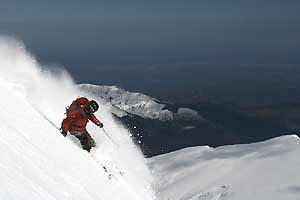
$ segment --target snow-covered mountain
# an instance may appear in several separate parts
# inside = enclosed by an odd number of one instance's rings
[[[295,200],[300,198],[300,177],[299,173],[300,159],[300,139],[296,136],[283,136],[264,142],[251,144],[227,146],[216,148],[211,148],[207,146],[188,148],[167,154],[155,157],[150,159],[149,163],[156,178],[156,188],[159,200],[259,200]]]
[[[128,113],[137,115],[145,118],[165,120],[168,120],[173,118],[172,112],[163,109],[165,105],[157,103],[155,99],[140,93],[132,93],[120,88],[113,86],[100,86],[88,84],[81,84],[79,86],[81,90],[86,91],[102,98],[121,111],[123,111],[123,114]]]
[[[117,115],[121,117],[127,114],[131,114],[139,116],[145,118],[163,120],[161,121],[171,120],[175,117],[185,117],[198,119],[202,119],[202,118],[197,111],[187,108],[182,108],[178,109],[178,112],[173,112],[165,108],[165,104],[156,99],[143,94],[134,92],[130,92],[115,86],[103,86],[87,84],[82,84],[78,87],[83,91],[92,94],[103,99],[117,109],[117,110],[112,111]]]
[[[7,200],[21,199],[26,200],[62,200],[66,199],[77,200],[128,200],[236,200],[294,200],[300,197],[300,181],[297,168],[300,163],[300,139],[295,136],[286,136],[267,141],[254,144],[219,147],[214,149],[207,146],[188,148],[149,159],[145,159],[138,147],[134,145],[128,130],[113,118],[112,114],[116,112],[116,107],[126,115],[130,113],[135,113],[151,119],[164,119],[157,116],[167,116],[171,113],[174,118],[178,113],[181,117],[197,119],[199,114],[191,109],[179,108],[176,113],[166,110],[154,100],[140,94],[133,95],[114,87],[108,87],[106,97],[100,96],[106,92],[99,92],[98,87],[94,86],[84,90],[79,90],[68,75],[62,71],[56,74],[50,73],[42,69],[32,56],[28,53],[20,43],[10,38],[0,38],[0,101],[2,106],[0,114],[0,150],[1,154],[0,163],[0,199]],[[105,129],[119,146],[115,145],[105,137],[101,130],[90,123],[87,128],[98,145],[93,150],[92,155],[81,149],[77,141],[69,135],[65,138],[60,134],[58,128],[64,116],[65,106],[71,103],[77,96],[86,96],[99,102],[101,108],[96,114],[104,124]],[[108,180],[108,175],[103,169],[100,163],[104,164],[115,178]],[[127,104],[121,103],[127,99]],[[120,171],[126,173],[121,176]],[[110,92],[114,90],[119,92]]]
[[[115,114],[116,118],[122,122],[131,132],[136,142],[141,144],[141,148],[144,154],[148,157],[158,155],[193,146],[209,145],[214,147],[240,143],[251,143],[260,141],[295,132],[289,129],[278,120],[268,119],[245,112],[239,107],[230,104],[211,102],[177,103],[163,102],[140,93],[135,93],[113,86],[100,86],[88,84],[79,85],[80,90],[103,99],[104,103],[111,107],[111,112]]]

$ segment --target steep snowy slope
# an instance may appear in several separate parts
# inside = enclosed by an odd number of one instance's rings
[[[155,157],[150,160],[149,164],[157,178],[156,183],[156,187],[159,193],[158,196],[161,200],[258,200],[295,200],[300,198],[300,177],[299,173],[300,159],[300,139],[296,136],[283,136],[267,141],[253,144],[226,146],[214,149],[209,147],[200,147],[188,148],[167,154]]]
[[[97,146],[93,152],[98,160],[102,162],[116,175],[118,180],[108,180],[107,175],[96,160],[80,148],[74,139],[69,136],[64,139],[55,127],[59,125],[64,116],[64,109],[75,97],[85,95],[77,90],[69,77],[63,73],[55,78],[49,73],[42,71],[35,60],[26,52],[21,44],[9,38],[0,38],[0,100],[1,104],[0,121],[0,150],[1,154],[0,163],[0,199],[8,200],[13,199],[37,200],[46,199],[80,199],[115,200],[119,199],[146,200],[156,199],[151,187],[152,179],[143,156],[132,142],[128,132],[113,120],[109,107],[100,104],[100,111],[95,114],[104,123],[105,129],[119,145],[119,147],[112,144],[98,128],[89,123],[88,129],[97,142]],[[120,169],[126,173],[122,176],[117,173]],[[102,101],[95,97],[98,102]]]

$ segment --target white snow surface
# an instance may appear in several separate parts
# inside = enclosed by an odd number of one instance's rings
[[[103,86],[88,84],[81,84],[79,86],[81,90],[90,92],[96,96],[100,97],[107,101],[113,106],[119,108],[121,112],[116,112],[117,115],[120,116],[126,115],[126,113],[134,114],[146,118],[164,120],[169,120],[173,119],[173,115],[171,111],[162,109],[166,106],[163,104],[157,103],[155,99],[140,93],[129,92],[123,89],[119,88],[115,86]]]
[[[147,166],[146,161],[140,151],[132,142],[128,132],[125,128],[113,120],[110,108],[103,104],[96,115],[104,124],[105,129],[120,146],[113,145],[104,135],[99,128],[90,123],[87,128],[96,141],[98,146],[93,150],[96,159],[82,149],[70,136],[64,138],[55,127],[60,127],[61,122],[64,117],[65,107],[71,103],[74,98],[85,94],[77,90],[75,85],[67,74],[62,71],[54,75],[42,69],[32,56],[27,52],[21,43],[11,38],[0,37],[0,100],[1,104],[0,121],[0,150],[1,154],[0,161],[0,199],[7,200],[63,200],[68,199],[77,200],[116,200],[120,199],[141,200],[151,200],[156,199],[152,186],[152,177]],[[118,180],[109,180],[105,172],[96,160],[104,163],[116,176]],[[101,103],[101,99],[87,94],[87,98],[93,98]],[[117,167],[125,172],[124,176],[119,175]],[[53,126],[50,121],[56,126]]]
[[[68,199],[75,200],[156,200],[262,200],[297,200],[300,196],[300,177],[299,173],[300,159],[300,139],[296,136],[284,136],[260,143],[212,148],[206,146],[189,148],[152,158],[147,161],[131,140],[129,132],[114,120],[111,114],[114,109],[96,95],[79,91],[68,74],[62,71],[54,75],[42,69],[32,56],[26,51],[21,43],[10,38],[2,38],[0,40],[0,99],[1,105],[0,122],[0,200],[64,200]],[[89,124],[87,128],[96,141],[98,146],[93,150],[93,157],[85,151],[81,149],[76,140],[69,136],[65,138],[61,135],[55,126],[59,127],[64,116],[65,106],[70,104],[74,98],[84,95],[97,100],[101,104],[96,116],[105,124],[105,129],[119,146],[113,145],[95,125]],[[97,160],[105,164],[119,180],[109,180]],[[117,173],[120,169],[126,173],[122,176]],[[155,178],[151,176],[150,169]]]
[[[268,141],[250,144],[226,146],[217,148],[211,148],[207,146],[188,148],[167,154],[154,157],[149,160],[149,164],[156,178],[156,187],[159,200],[296,200],[300,199],[300,177],[299,173],[300,159],[300,140],[296,135],[279,137]]]

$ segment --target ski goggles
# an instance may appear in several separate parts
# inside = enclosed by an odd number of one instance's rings
[[[92,105],[90,105],[86,107],[86,112],[90,114],[94,113],[95,112],[97,111],[94,109]]]

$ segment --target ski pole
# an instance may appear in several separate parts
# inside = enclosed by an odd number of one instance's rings
[[[115,145],[118,147],[120,146],[115,142],[114,141],[107,133],[103,127],[101,128],[104,133],[109,140]]]

